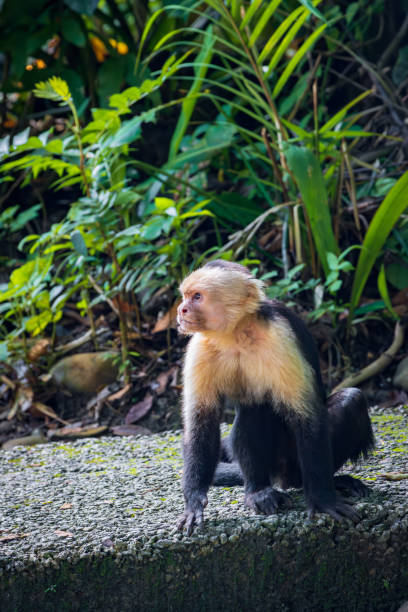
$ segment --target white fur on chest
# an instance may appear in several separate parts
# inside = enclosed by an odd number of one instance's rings
[[[275,402],[283,403],[296,412],[303,414],[307,409],[307,402],[311,395],[313,386],[313,371],[300,351],[292,331],[284,320],[278,320],[263,327],[247,326],[228,337],[195,335],[190,342],[186,356],[185,369],[185,401],[189,397],[211,404],[221,395],[239,401],[250,402],[263,401],[267,396]]]

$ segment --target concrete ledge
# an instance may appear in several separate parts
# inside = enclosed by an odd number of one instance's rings
[[[230,611],[246,610],[347,611],[394,612],[408,597],[408,483],[406,479],[391,481],[380,475],[408,471],[406,434],[408,411],[401,408],[397,411],[376,413],[377,449],[370,461],[349,471],[372,482],[373,494],[356,506],[363,520],[355,526],[347,521],[336,523],[323,514],[313,521],[307,520],[303,494],[293,491],[294,508],[289,512],[269,517],[254,516],[243,507],[243,492],[240,488],[211,489],[204,528],[189,537],[176,533],[174,525],[181,510],[179,436],[174,434],[126,439],[106,438],[17,449],[0,453],[0,610],[4,612],[81,610],[110,611]]]

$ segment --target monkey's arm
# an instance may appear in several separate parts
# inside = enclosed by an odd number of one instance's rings
[[[207,493],[213,479],[217,463],[219,459],[220,451],[219,410],[197,405],[193,408],[189,406],[189,421],[185,429],[184,440],[184,456],[183,489],[185,504],[185,510],[178,523],[178,530],[186,529],[188,535],[191,534],[195,524],[200,525],[203,521],[203,512],[207,502]]]

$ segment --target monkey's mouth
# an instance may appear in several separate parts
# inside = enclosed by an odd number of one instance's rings
[[[179,331],[184,332],[191,330],[195,326],[194,322],[183,318],[178,318],[177,320]]]

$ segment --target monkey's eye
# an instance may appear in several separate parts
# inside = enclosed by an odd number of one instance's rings
[[[202,294],[198,292],[195,292],[193,296],[193,300],[196,301],[200,300],[202,298]]]

